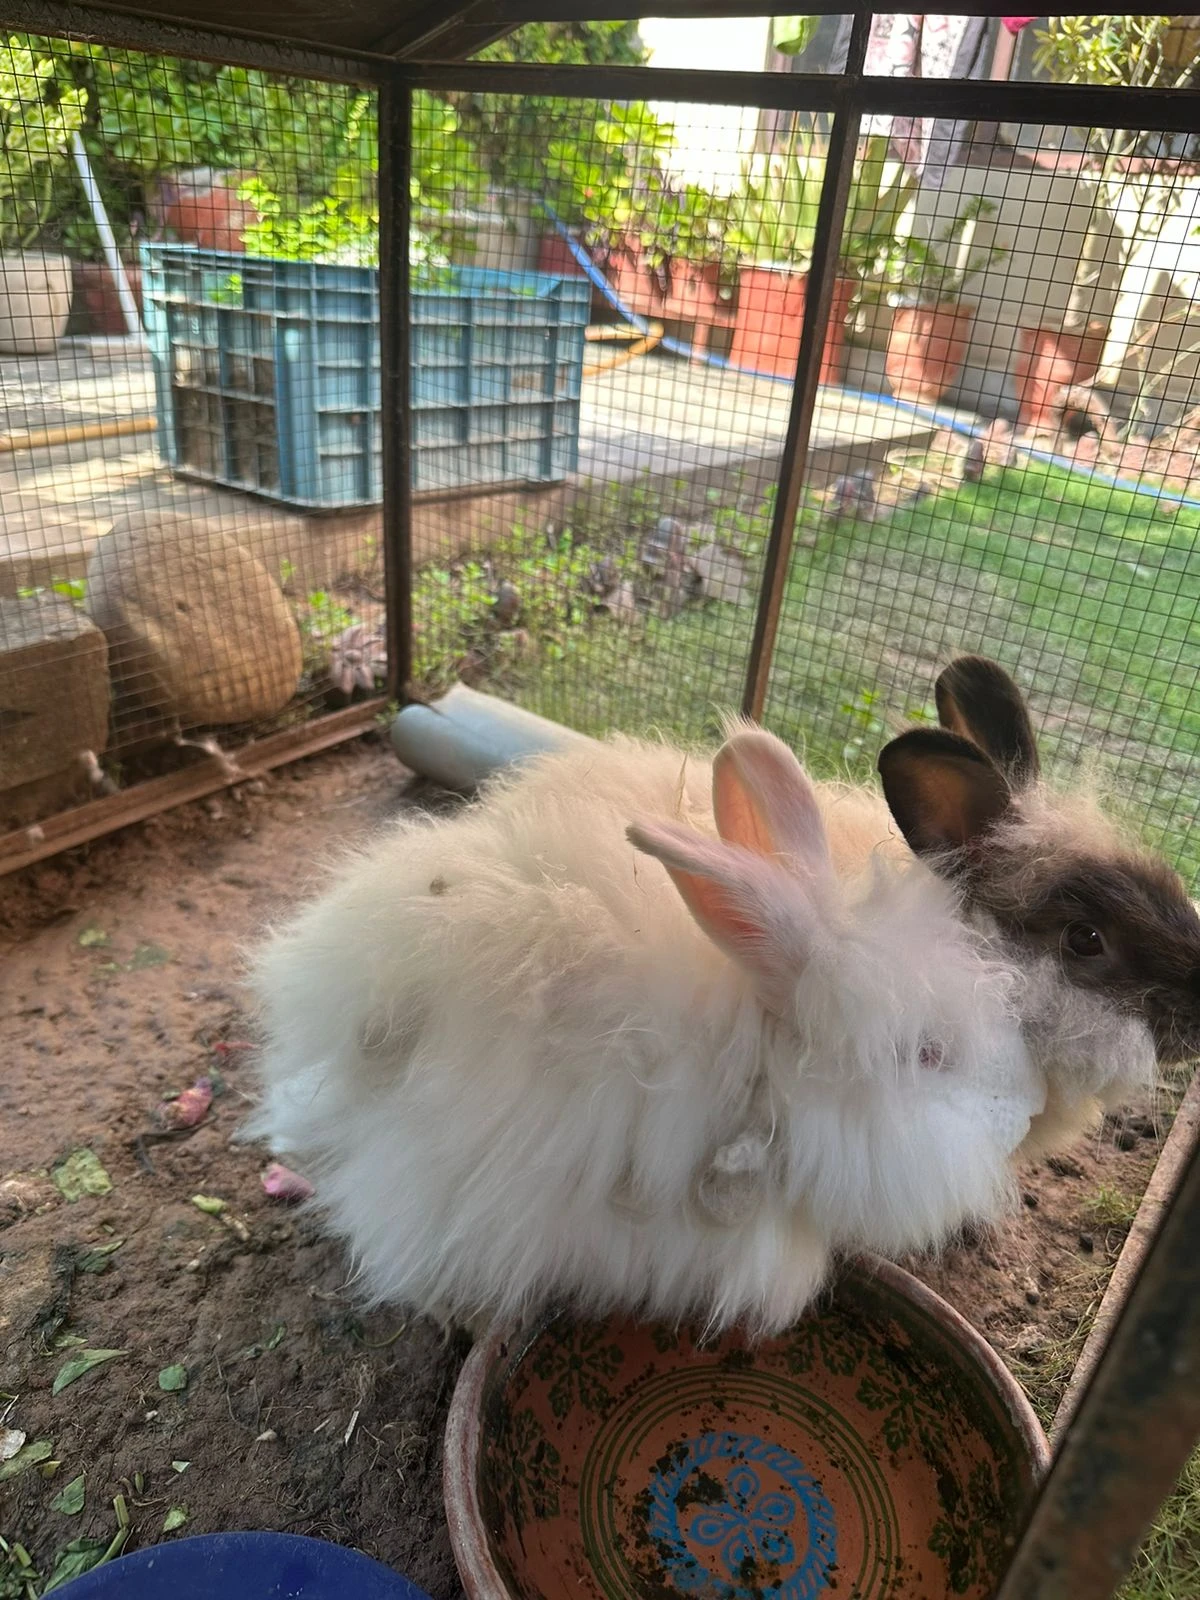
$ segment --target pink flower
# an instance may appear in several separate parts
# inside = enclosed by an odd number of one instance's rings
[[[205,1116],[211,1104],[213,1093],[211,1079],[202,1077],[191,1087],[183,1091],[173,1100],[163,1102],[160,1108],[160,1120],[167,1129],[180,1130],[196,1126]]]
[[[315,1192],[313,1185],[306,1179],[277,1162],[272,1162],[261,1175],[262,1186],[266,1194],[273,1198],[291,1201],[302,1201],[311,1198]]]
[[[1035,17],[1001,17],[1002,24],[1011,34],[1016,35],[1029,24],[1038,19]]]

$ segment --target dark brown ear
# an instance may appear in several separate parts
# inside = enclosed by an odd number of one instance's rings
[[[1034,733],[1024,698],[1014,680],[997,664],[979,656],[964,656],[954,661],[939,677],[934,690],[939,719],[944,728],[974,742],[994,760],[1015,788],[1022,789],[1036,780],[1040,769]]]
[[[952,733],[933,729],[914,729],[894,739],[880,753],[878,765],[888,806],[911,849],[918,855],[971,849],[1010,807],[1013,793],[1003,771],[977,745]]]

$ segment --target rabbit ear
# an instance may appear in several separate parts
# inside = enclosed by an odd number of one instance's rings
[[[878,765],[888,806],[910,847],[919,855],[973,848],[992,825],[1010,809],[1013,795],[1003,771],[978,747],[968,740],[942,730],[914,729],[891,741],[880,754]]]
[[[814,871],[828,866],[829,856],[826,834],[812,782],[793,753],[781,740],[759,728],[733,734],[718,752],[713,765],[713,801],[716,824],[722,839],[764,856],[786,856]]]
[[[973,741],[994,760],[1015,787],[1022,788],[1039,778],[1039,761],[1034,733],[1022,693],[1012,678],[998,664],[981,657],[968,656],[957,659],[942,672],[934,686],[939,720],[944,728]]]
[[[751,975],[764,1002],[775,1011],[783,1008],[791,987],[807,961],[817,927],[818,913],[814,899],[790,876],[744,848],[715,841],[678,824],[631,824],[626,833],[634,847],[662,862],[693,917],[711,940]]]

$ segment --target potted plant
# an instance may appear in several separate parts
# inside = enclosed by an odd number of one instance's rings
[[[852,283],[855,320],[865,331],[864,342],[871,344],[880,325],[884,323],[881,348],[886,347],[886,319],[890,314],[887,298],[887,285],[896,275],[896,268],[903,246],[900,230],[903,217],[915,198],[919,183],[911,170],[889,156],[889,138],[879,133],[863,139],[850,186],[839,254],[839,272]]]
[[[894,308],[886,355],[886,374],[894,395],[913,402],[936,403],[953,384],[961,369],[976,308],[962,299],[969,280],[1004,257],[1005,251],[999,246],[973,253],[970,245],[975,223],[995,213],[994,205],[977,195],[931,240],[909,235],[897,265],[902,294]]]
[[[730,358],[736,366],[783,376],[795,374],[825,165],[824,153],[815,131],[797,127],[781,149],[751,157],[743,166],[743,228],[749,257],[739,268],[737,312]],[[820,382],[829,384],[839,379],[845,320],[855,285],[841,275],[835,282],[833,302],[821,359]]]
[[[563,114],[531,171],[522,170],[519,179],[547,202],[558,219],[571,228],[597,267],[610,279],[619,298],[633,311],[654,319],[692,324],[696,349],[703,350],[712,328],[732,321],[738,251],[732,199],[691,182],[681,183],[670,172],[670,154],[675,144],[674,130],[642,102],[606,106],[603,115],[581,125],[578,116]],[[558,238],[547,260],[571,259]]]
[[[612,231],[603,245],[609,274],[615,280],[618,296],[636,312],[661,320],[691,324],[694,354],[704,353],[714,328],[732,324],[737,291],[740,235],[734,221],[735,199],[713,193],[694,183],[677,183],[666,173],[655,170],[630,199],[625,225]]]
[[[1091,126],[1072,130],[1086,151],[1081,178],[1094,191],[1093,226],[1087,237],[1067,320],[1061,325],[1036,324],[1022,330],[1014,370],[1023,425],[1055,427],[1060,422],[1066,390],[1099,382],[1110,388],[1136,389],[1130,420],[1132,428],[1152,427],[1162,420],[1163,400],[1174,390],[1175,405],[1186,411],[1191,398],[1196,351],[1195,330],[1172,328],[1160,339],[1159,325],[1192,321],[1191,306],[1150,316],[1145,302],[1137,321],[1151,323],[1144,334],[1134,337],[1105,370],[1101,370],[1111,315],[1138,254],[1153,250],[1167,219],[1192,191],[1179,178],[1181,161],[1195,161],[1196,136]],[[1057,82],[1100,84],[1163,91],[1192,86],[1200,69],[1200,35],[1187,17],[1141,15],[1053,16],[1037,34],[1036,66]],[[1101,223],[1118,218],[1117,229],[1109,235]]]
[[[1047,429],[1056,432],[1064,393],[1077,384],[1088,383],[1097,376],[1107,339],[1107,324],[1098,320],[1074,327],[1069,318],[1060,326],[1042,324],[1023,325],[1019,328],[1013,371],[1018,409],[1018,426],[1028,430]]]
[[[0,143],[5,155],[0,167],[0,352],[12,354],[44,354],[53,351],[66,329],[71,304],[72,266],[66,255],[36,249],[52,211],[56,173],[69,162],[72,137],[83,123],[85,100],[82,90],[62,92],[55,83],[53,62],[40,58],[14,35],[0,48]]]

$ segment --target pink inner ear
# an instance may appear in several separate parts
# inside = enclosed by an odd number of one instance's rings
[[[769,892],[762,878],[771,871],[760,859],[736,846],[722,844],[674,824],[637,824],[628,829],[633,845],[661,861],[688,909],[704,932],[720,947],[765,977],[771,942],[766,933],[766,923],[754,913],[761,905],[765,915]]]
[[[714,814],[721,838],[765,856],[789,855],[813,869],[828,861],[828,848],[824,824],[811,780],[790,750],[772,736],[762,731],[734,736],[715,757],[713,773]]]
[[[714,764],[714,814],[720,836],[728,842],[738,844],[761,855],[778,854],[778,847],[764,817],[754,803],[732,761],[724,759],[721,751]]]
[[[782,1009],[807,956],[817,913],[804,889],[794,877],[738,845],[717,842],[678,824],[638,823],[626,830],[633,846],[661,861],[693,918],[711,940],[751,975],[761,1001],[774,1011]]]
[[[725,946],[753,946],[761,937],[762,931],[746,914],[735,907],[730,894],[723,886],[709,879],[668,867],[667,870],[691,913],[714,941]]]

